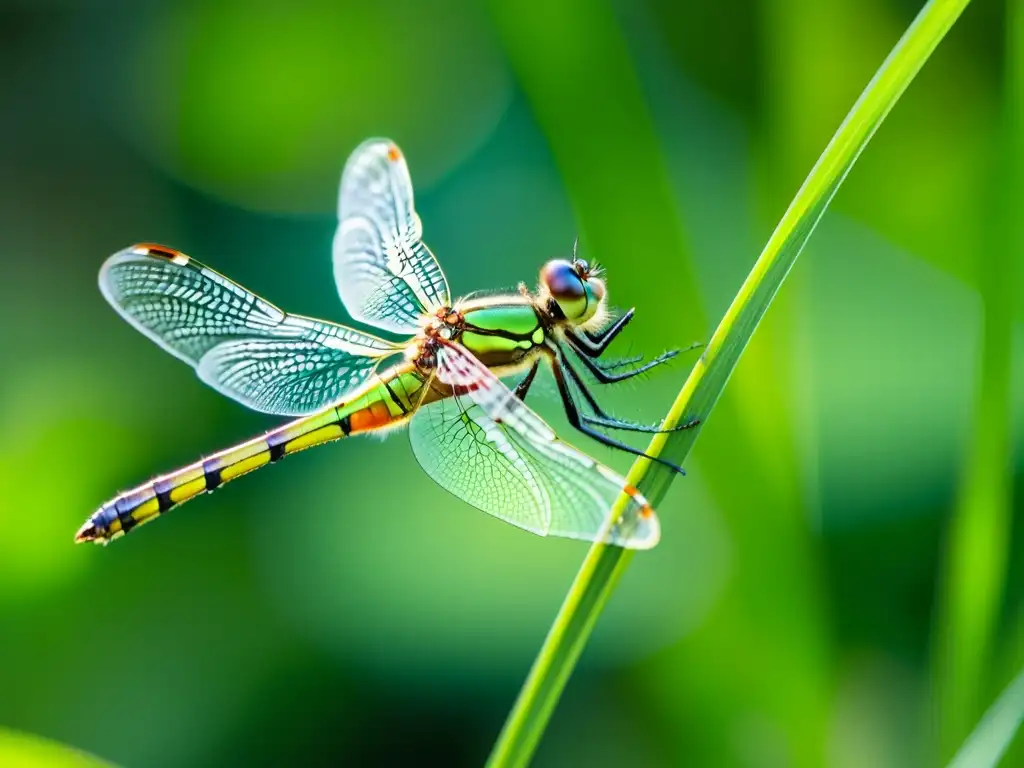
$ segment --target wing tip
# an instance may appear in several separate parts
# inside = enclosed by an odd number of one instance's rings
[[[137,243],[121,250],[110,256],[104,263],[101,269],[101,273],[124,261],[139,257],[148,257],[160,259],[182,266],[188,265],[191,260],[187,255],[170,247],[154,243]]]
[[[660,541],[661,535],[660,520],[648,504],[641,512],[641,518],[642,522],[635,533],[632,541],[632,548],[640,550],[648,550],[654,548]],[[636,536],[635,534],[643,531],[644,536]]]
[[[98,283],[103,297],[116,309],[120,304],[114,286],[111,282],[111,271],[117,266],[141,257],[148,257],[161,259],[179,266],[187,266],[190,262],[190,258],[179,251],[156,243],[138,243],[121,250],[108,257],[101,266],[98,277]]]
[[[184,266],[190,262],[190,258],[183,253],[170,247],[155,243],[137,243],[121,252],[139,256],[148,256],[163,259],[179,265]]]
[[[367,153],[378,156],[382,155],[392,162],[397,162],[403,158],[403,154],[395,141],[389,138],[382,136],[375,136],[363,140],[350,154],[346,162],[346,166],[353,162],[358,158]]]
[[[622,545],[631,549],[643,550],[652,549],[660,542],[661,535],[660,522],[651,505],[635,486],[627,484],[623,488],[624,492],[630,496],[636,504],[634,510],[625,513],[619,524],[629,532]],[[630,522],[626,522],[628,518],[633,518]]]

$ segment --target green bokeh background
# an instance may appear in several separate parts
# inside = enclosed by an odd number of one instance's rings
[[[42,2],[0,1],[0,428],[0,726],[65,743],[123,766],[481,764],[581,559],[584,544],[535,538],[492,520],[442,492],[419,470],[403,435],[330,445],[251,476],[104,550],[70,544],[83,517],[117,491],[274,425],[218,395],[118,318],[98,294],[95,275],[104,257],[137,240],[175,246],[291,311],[346,321],[330,276],[336,184],[347,153],[371,134],[395,138],[408,157],[427,240],[442,261],[455,294],[533,281],[543,261],[567,254],[578,232],[582,254],[606,266],[614,305],[639,311],[615,354],[653,353],[707,338],[807,170],[918,7],[916,0],[733,0],[726,2],[388,2]],[[1001,139],[1003,8],[978,2],[964,16],[864,153],[755,338],[690,459],[662,506],[663,544],[636,560],[600,623],[537,754],[536,765],[893,766],[928,764],[954,744],[1024,661],[1024,501],[1016,494],[999,544],[1007,562],[994,625],[964,722],[935,720],[934,670],[944,551],[976,424],[984,299],[993,283],[1015,296],[1022,286],[1019,255],[994,221],[992,187],[1004,162]],[[665,413],[693,358],[600,395],[617,415],[652,422]],[[1024,442],[1024,306],[1018,301],[1003,359],[1009,367],[1012,448]],[[624,472],[629,462],[569,432],[548,379],[534,404],[570,440]],[[21,738],[0,733],[0,761],[17,754]],[[1019,450],[1004,473],[1011,480],[1024,470]]]

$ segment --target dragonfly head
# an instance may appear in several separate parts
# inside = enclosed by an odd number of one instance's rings
[[[584,260],[573,257],[572,261],[561,259],[549,261],[542,269],[540,275],[540,293],[554,303],[567,321],[576,326],[596,325],[603,319],[606,290],[604,281],[596,276],[600,272],[596,267],[592,267]]]

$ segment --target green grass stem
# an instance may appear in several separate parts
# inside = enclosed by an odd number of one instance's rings
[[[0,766],[17,766],[21,768],[114,768],[111,764],[72,748],[39,737],[0,727]]]
[[[1024,717],[1024,668],[985,714],[976,728],[949,764],[949,768],[996,768],[1012,741]]]
[[[1024,248],[1024,230],[1019,213],[1024,200],[1024,136],[1020,110],[1024,102],[1024,6],[1020,0],[1009,0],[1007,7],[1007,41],[1004,104],[997,155],[991,175],[991,214],[976,259],[982,302],[982,323],[972,443],[966,456],[958,500],[949,524],[935,629],[934,692],[936,716],[934,726],[940,759],[948,759],[980,714],[985,695],[992,687],[992,645],[1005,589],[1012,514],[1012,351],[1016,292],[1019,285],[1017,265]]]

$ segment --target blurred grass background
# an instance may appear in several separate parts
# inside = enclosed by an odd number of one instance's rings
[[[543,260],[567,253],[578,230],[584,255],[607,266],[614,304],[639,310],[618,355],[685,345],[710,333],[790,198],[856,96],[919,8],[912,0],[732,0],[726,3],[428,3],[259,5],[235,0],[91,4],[0,1],[0,237],[6,275],[0,282],[0,427],[0,655],[0,725],[65,742],[125,766],[481,764],[586,547],[523,535],[451,499],[418,469],[403,436],[328,446],[255,475],[106,550],[70,546],[80,520],[116,491],[251,435],[273,423],[226,401],[117,318],[94,286],[103,257],[138,239],[176,246],[292,311],[345,320],[328,275],[337,179],[348,151],[369,134],[394,137],[408,155],[426,233],[456,293],[533,281]],[[601,622],[538,752],[536,765],[907,766],[945,760],[1024,661],[1024,537],[1019,493],[1024,403],[1019,211],[1019,80],[1004,7],[978,2],[964,15],[861,158],[751,346],[661,512],[665,541],[636,561]],[[602,394],[615,413],[652,422],[663,414],[686,373],[685,364]],[[621,470],[630,462],[567,435]],[[553,396],[536,407],[564,432]],[[982,511],[981,535],[960,533]]]

